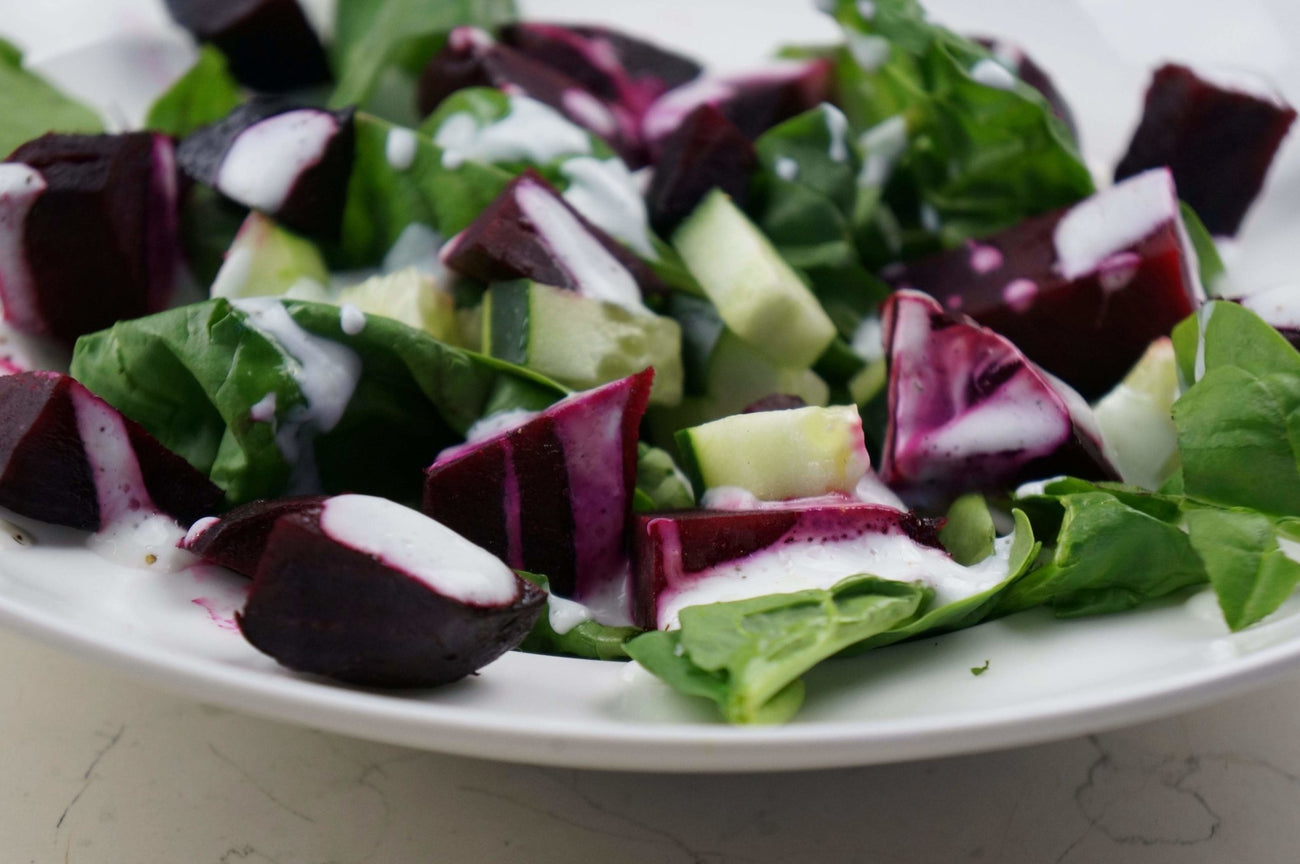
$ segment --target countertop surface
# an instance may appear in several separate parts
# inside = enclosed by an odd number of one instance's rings
[[[1293,859],[1300,830],[1300,677],[1294,676],[1214,707],[1128,729],[1027,748],[948,759],[816,772],[722,775],[637,774],[530,767],[448,756],[358,740],[233,713],[171,696],[9,633],[0,633],[0,844],[5,862],[189,862],[193,864],[360,864],[364,862],[657,862],[954,862],[1269,862]]]

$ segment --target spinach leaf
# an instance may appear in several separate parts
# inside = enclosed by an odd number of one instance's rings
[[[643,632],[639,628],[628,626],[619,627],[601,624],[593,620],[584,620],[562,633],[557,632],[552,625],[550,617],[550,604],[573,602],[548,595],[548,605],[529,634],[517,648],[524,652],[578,657],[587,659],[608,660],[625,660],[629,657],[623,646],[627,641]],[[521,577],[529,580],[549,591],[549,583],[546,576],[517,571]]]
[[[102,122],[94,111],[72,99],[37,75],[23,68],[21,50],[0,38],[0,158],[10,153],[20,145],[48,132],[97,133],[103,130]]]
[[[848,577],[827,590],[818,589],[686,608],[680,612],[681,630],[654,631],[635,638],[626,644],[627,654],[682,693],[713,699],[727,721],[734,723],[779,723],[789,719],[802,703],[803,687],[800,677],[815,664],[864,639],[888,629],[913,616],[933,592],[918,584],[895,582],[868,576]]]
[[[461,440],[467,428],[482,415],[512,408],[540,409],[564,394],[563,389],[530,372],[490,358],[453,348],[392,319],[369,315],[361,332],[344,333],[337,306],[260,298],[235,304],[219,298],[115,325],[78,341],[72,363],[73,375],[223,487],[231,504],[299,492],[365,492],[408,501],[418,499],[424,469],[441,449]],[[360,368],[353,391],[333,426],[314,420],[306,380],[319,375],[314,394],[334,393],[351,385],[351,371],[341,367],[341,358],[354,355]],[[287,339],[250,320],[248,309],[262,309],[258,304],[282,306],[292,320],[304,335]],[[316,361],[308,371],[303,348],[332,353],[334,362]]]
[[[694,507],[695,497],[689,481],[674,462],[667,451],[639,441],[634,507],[638,512],[644,511],[680,509]]]
[[[1204,563],[1226,621],[1232,631],[1239,630],[1276,611],[1300,583],[1300,563],[1288,557],[1280,547],[1278,534],[1285,530],[1295,533],[1296,523],[1292,520],[1282,523],[1256,512],[1213,508],[1190,509],[1186,515],[1190,541]]]
[[[969,493],[956,499],[949,508],[943,527],[940,531],[939,538],[944,547],[957,563],[967,566],[978,563],[994,553],[996,530],[991,513],[982,493]]]
[[[211,45],[203,45],[194,64],[155,101],[148,111],[145,122],[146,128],[179,138],[186,136],[201,127],[222,119],[243,101],[242,89],[230,73],[223,55]]]

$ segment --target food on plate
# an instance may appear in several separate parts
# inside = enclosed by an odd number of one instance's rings
[[[302,7],[296,0],[238,0],[218,3],[207,0],[164,0],[167,10],[175,21],[191,33],[196,40],[211,43],[221,51],[237,79],[251,89],[267,92],[278,92],[330,82],[331,76],[324,48]]]
[[[934,23],[910,0],[825,3],[843,35],[834,45],[788,47],[772,65],[720,76],[669,50],[606,27],[515,21],[508,5],[339,2],[325,76],[311,64],[271,81],[248,72],[261,20],[298,11],[294,3],[170,4],[208,46],[149,113],[145,131],[101,138],[56,135],[22,146],[0,169],[0,290],[10,327],[76,339],[68,378],[48,371],[0,379],[0,488],[8,509],[105,533],[104,496],[89,476],[86,423],[126,431],[148,496],[136,502],[192,522],[178,550],[251,579],[238,625],[250,642],[290,669],[366,686],[427,687],[459,679],[513,648],[594,659],[633,659],[681,693],[711,700],[730,723],[785,722],[803,702],[803,674],[820,662],[1041,607],[1063,617],[1122,611],[1208,583],[1234,631],[1272,614],[1300,582],[1300,475],[1291,420],[1300,412],[1300,355],[1283,335],[1300,331],[1293,290],[1232,285],[1210,239],[1224,208],[1244,211],[1258,184],[1207,204],[1184,193],[1228,161],[1182,168],[1169,156],[1102,190],[1083,161],[1069,109],[1042,70],[1004,42],[970,40]],[[95,309],[97,285],[45,277],[44,266],[92,248],[122,223],[141,240],[117,245],[147,302],[56,330],[33,311]],[[63,138],[139,153],[132,196],[113,194],[80,163],[47,170],[37,157]],[[31,255],[36,219],[63,177],[89,187],[117,221],[88,226],[59,210],[58,251]],[[169,307],[159,271],[178,251],[203,300]],[[24,79],[57,134],[77,125],[67,98]],[[177,504],[152,478],[157,463],[196,492]],[[1277,141],[1239,153],[1261,179]],[[1195,119],[1170,126],[1182,154],[1202,132]],[[326,87],[265,98],[298,75]],[[72,478],[51,496],[35,476],[59,470]],[[1280,138],[1292,115],[1274,100],[1270,129]],[[311,54],[302,16],[285,35]],[[187,188],[176,193],[172,146]]]

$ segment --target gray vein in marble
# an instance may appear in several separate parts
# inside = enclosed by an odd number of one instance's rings
[[[264,786],[248,771],[209,742],[209,750],[220,760],[232,768],[251,785],[272,802],[287,812],[313,825],[315,821],[311,816],[296,809],[279,798]]]
[[[108,741],[96,754],[82,775],[83,783],[79,789],[63,810],[56,823],[56,831],[61,827],[72,808],[77,803],[93,781],[93,773],[105,755],[119,743],[125,730],[125,725],[121,725]]]
[[[220,856],[218,864],[232,864],[236,861],[246,862],[257,861],[269,862],[269,864],[279,864],[278,860],[269,856],[246,844],[240,847],[232,847]]]

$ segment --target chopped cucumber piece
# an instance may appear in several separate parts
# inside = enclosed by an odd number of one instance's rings
[[[647,313],[634,312],[616,304],[525,279],[492,285],[485,295],[482,333],[485,353],[534,370],[576,389],[588,389],[632,374],[652,365],[656,371],[650,399],[653,404],[675,405],[681,401],[684,375],[681,354],[681,333],[679,325],[671,319]]]
[[[870,467],[861,422],[855,406],[810,407],[734,415],[678,432],[676,438],[686,472],[699,490],[726,486],[743,488],[764,501],[821,495],[832,492],[851,493]]]
[[[444,342],[459,344],[457,319],[452,296],[448,291],[441,290],[431,276],[421,273],[413,266],[386,275],[372,277],[360,283],[342,289],[337,296],[338,304],[351,304],[366,313],[388,317],[425,332]]]
[[[677,230],[672,240],[688,268],[715,305],[729,329],[783,366],[810,367],[834,339],[837,329],[812,293],[761,232],[720,190],[713,190]]]
[[[281,227],[267,216],[252,211],[241,225],[211,286],[211,296],[233,299],[242,297],[283,295],[293,287],[309,284],[315,289],[321,289],[329,284],[328,270],[321,254],[313,242]]]

